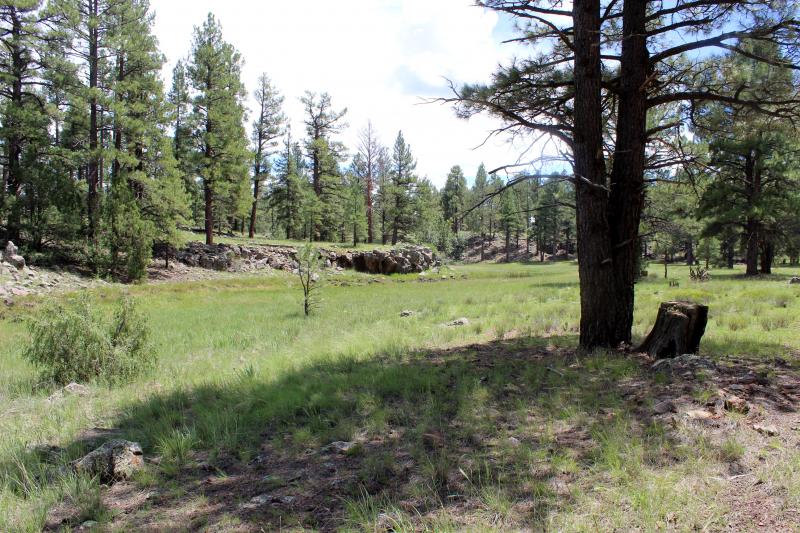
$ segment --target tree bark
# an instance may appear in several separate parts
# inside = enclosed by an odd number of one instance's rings
[[[575,95],[573,152],[576,180],[576,218],[577,224],[581,310],[580,333],[580,345],[585,348],[614,345],[618,339],[614,322],[619,312],[614,307],[620,296],[617,291],[612,257],[602,133],[600,31],[600,0],[574,0],[573,7],[575,58],[574,67]]]
[[[768,239],[764,239],[762,243],[761,250],[761,255],[760,259],[761,267],[761,274],[772,274],[772,266],[774,258],[774,246],[772,242]]]
[[[610,184],[609,214],[611,237],[612,266],[614,273],[614,304],[608,307],[611,337],[605,346],[615,346],[621,343],[630,343],[634,306],[634,288],[638,273],[639,228],[644,200],[644,181],[647,115],[647,88],[649,73],[649,57],[646,38],[647,2],[625,2],[622,23],[623,36],[621,54],[620,89],[615,148]]]
[[[694,354],[698,352],[701,339],[705,331],[708,318],[708,306],[689,302],[675,302],[661,303],[655,324],[650,333],[636,351],[645,352],[656,358],[664,358],[673,357],[685,354]]]
[[[88,165],[87,181],[88,187],[87,201],[88,235],[90,243],[96,243],[97,221],[99,210],[99,194],[98,190],[99,176],[99,165],[98,142],[99,129],[98,122],[98,101],[96,95],[99,79],[99,31],[97,27],[96,20],[99,14],[98,0],[89,0],[90,19],[89,24],[89,52],[88,57],[89,79],[89,87],[92,95],[90,99],[90,121],[88,135],[88,140],[90,153]]]

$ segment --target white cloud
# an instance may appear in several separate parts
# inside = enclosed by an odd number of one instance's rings
[[[193,27],[202,23],[210,10],[221,21],[226,39],[235,45],[245,58],[244,80],[251,91],[259,74],[265,71],[286,97],[286,110],[296,134],[302,133],[302,107],[298,100],[305,90],[331,93],[335,107],[347,107],[349,128],[341,137],[348,146],[354,146],[357,132],[370,118],[387,146],[391,146],[398,130],[402,130],[418,160],[418,172],[441,186],[451,165],[460,164],[471,177],[481,161],[491,168],[515,161],[520,149],[497,140],[473,151],[497,123],[484,116],[466,122],[456,118],[451,107],[437,104],[421,105],[422,99],[446,94],[446,77],[458,83],[486,81],[499,62],[509,57],[513,50],[500,44],[497,36],[502,30],[497,14],[473,6],[470,0],[311,0],[300,2],[280,2],[273,0],[151,0],[156,14],[156,33],[169,63],[165,76],[167,80],[175,62],[188,53]]]

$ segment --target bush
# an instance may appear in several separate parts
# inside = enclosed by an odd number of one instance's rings
[[[93,307],[86,296],[66,304],[54,303],[47,306],[29,324],[31,342],[23,354],[26,359],[41,369],[45,379],[58,383],[102,381],[110,383],[125,381],[155,364],[155,354],[149,343],[149,327],[132,299],[123,296],[110,318]]]

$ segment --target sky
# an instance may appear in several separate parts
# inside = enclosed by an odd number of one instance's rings
[[[267,0],[150,0],[155,14],[155,31],[167,60],[164,77],[169,87],[173,65],[188,54],[193,28],[203,22],[210,11],[222,24],[224,35],[244,56],[243,79],[251,94],[261,73],[266,73],[286,99],[284,107],[295,136],[303,135],[303,110],[299,100],[306,90],[330,93],[335,109],[346,108],[348,128],[339,138],[353,151],[358,133],[370,119],[384,144],[391,147],[400,129],[417,159],[417,173],[441,187],[452,165],[460,164],[469,180],[483,161],[489,170],[517,161],[522,147],[509,144],[507,140],[495,139],[480,148],[488,133],[500,123],[485,115],[467,121],[456,118],[451,106],[423,101],[448,94],[446,78],[458,83],[487,81],[499,62],[508,62],[516,49],[500,42],[511,35],[510,24],[495,13],[474,6],[470,0],[306,0],[302,2]]]

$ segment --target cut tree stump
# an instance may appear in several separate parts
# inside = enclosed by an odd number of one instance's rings
[[[661,303],[655,323],[651,332],[636,351],[646,352],[651,356],[658,359],[674,357],[685,354],[696,354],[708,320],[708,306],[690,302],[673,301]]]

